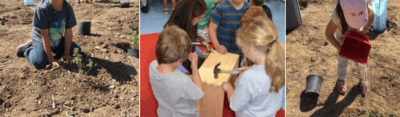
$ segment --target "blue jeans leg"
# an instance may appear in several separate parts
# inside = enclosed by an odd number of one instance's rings
[[[58,47],[54,48],[52,48],[52,52],[56,54],[55,56],[55,60],[56,58],[57,60],[61,58],[64,54],[65,46],[65,40],[63,37]],[[78,53],[81,53],[81,49],[75,42],[71,42],[70,51],[70,55],[72,56],[74,52],[74,49],[77,48],[79,49]]]
[[[38,41],[34,41],[33,39],[33,45],[27,49],[24,53],[29,63],[30,63],[37,69],[44,69],[48,63],[47,55],[46,54],[44,50],[43,43]]]
[[[29,63],[30,63],[37,69],[44,69],[49,62],[48,61],[47,55],[44,50],[43,44],[42,42],[33,40],[33,46],[32,46],[28,48],[27,49],[24,54],[26,57]],[[61,58],[63,56],[65,47],[64,40],[62,40],[59,46],[55,48],[52,48],[51,51],[57,55],[54,57],[56,60]],[[71,41],[70,54],[71,55],[73,55],[73,52],[74,48],[78,48],[79,49],[79,53],[81,53],[81,49],[76,43],[72,42]]]

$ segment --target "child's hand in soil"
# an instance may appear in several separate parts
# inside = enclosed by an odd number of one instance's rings
[[[70,63],[71,60],[72,62],[72,57],[68,54],[67,55],[63,55],[62,59],[63,57],[63,61],[68,62],[66,63]]]
[[[191,65],[192,69],[195,68],[197,68],[198,61],[198,57],[197,53],[194,52],[190,54],[188,59],[191,61]]]
[[[225,47],[225,46],[220,45],[215,47],[217,52],[221,54],[226,54],[227,52],[226,48]]]
[[[59,67],[60,66],[58,62],[54,59],[53,59],[49,61],[51,63],[52,67]]]
[[[226,92],[233,90],[233,86],[228,82],[224,82],[222,85],[223,90]]]

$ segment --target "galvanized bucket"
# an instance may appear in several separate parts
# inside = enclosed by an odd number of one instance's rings
[[[321,87],[321,85],[323,81],[322,77],[314,75],[311,75],[307,77],[306,87],[305,92],[307,97],[310,98],[317,98],[319,95]]]

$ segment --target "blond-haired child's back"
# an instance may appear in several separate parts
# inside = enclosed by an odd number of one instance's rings
[[[199,112],[196,108],[195,103],[196,100],[200,100],[204,94],[194,83],[189,76],[183,73],[177,69],[173,72],[169,74],[162,74],[158,72],[157,68],[159,64],[158,64],[157,60],[153,60],[149,66],[150,82],[151,86],[156,99],[159,105],[157,112],[158,116],[163,117],[189,117],[187,116],[194,117],[199,116]]]
[[[270,77],[266,74],[264,65],[253,65],[253,66],[241,74],[237,79],[235,83],[235,90],[230,100],[230,108],[236,112],[236,117],[263,116],[275,116],[276,112],[280,109],[283,91],[283,88],[279,89],[278,93],[272,92],[269,91],[271,87],[271,81]]]

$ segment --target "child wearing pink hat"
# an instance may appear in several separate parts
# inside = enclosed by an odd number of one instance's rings
[[[373,23],[374,17],[374,12],[367,4],[367,0],[338,0],[338,2],[331,12],[331,19],[326,28],[326,36],[329,42],[335,47],[339,50],[342,44],[345,35],[349,34],[350,30],[357,30],[365,34],[369,30]],[[346,91],[346,87],[345,82],[347,70],[348,59],[338,55],[338,74],[337,87],[339,92],[343,93]],[[362,87],[364,91],[369,89],[369,85],[366,80],[362,80],[359,69],[358,65],[355,61],[356,71],[357,71],[356,76],[360,79],[360,83],[359,83]]]

